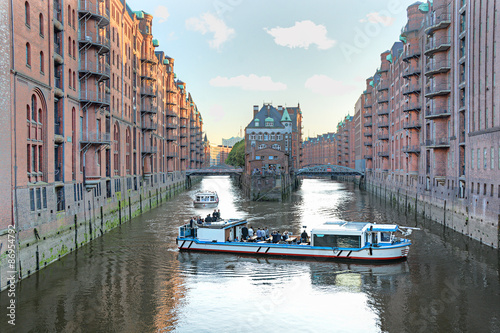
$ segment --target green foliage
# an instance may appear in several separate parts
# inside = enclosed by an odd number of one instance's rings
[[[234,145],[228,156],[225,163],[237,167],[243,167],[245,162],[245,140],[240,141]]]

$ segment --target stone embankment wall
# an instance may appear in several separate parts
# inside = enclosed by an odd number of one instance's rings
[[[161,181],[152,184],[148,181],[141,182],[137,181],[137,190],[134,185],[129,189],[124,179],[117,180],[123,183],[120,191],[114,191],[110,197],[106,197],[105,192],[100,195],[93,190],[88,192],[83,188],[81,199],[74,201],[68,194],[66,202],[67,207],[65,211],[59,212],[46,211],[41,214],[30,214],[29,194],[20,192],[19,196],[21,200],[19,211],[18,231],[19,243],[16,254],[16,258],[19,271],[19,279],[23,279],[31,275],[67,254],[75,250],[107,232],[168,200],[191,185],[200,181],[201,177],[193,177],[187,182],[184,173],[176,172],[170,174]],[[2,291],[7,287],[9,271],[7,252],[3,252],[0,268],[0,285]],[[0,237],[3,244],[7,243],[8,232],[4,232]],[[48,207],[55,206],[52,196],[48,196]],[[65,193],[71,193],[70,185],[64,185],[69,187]]]
[[[296,177],[285,174],[278,175],[269,173],[271,174],[260,174],[250,175],[244,174],[241,178],[241,185],[246,196],[250,198],[253,201],[281,201],[289,195],[293,189],[297,188],[298,184],[298,181]]]
[[[368,180],[364,187],[367,191],[385,199],[386,200],[399,205],[409,212],[415,212],[454,230],[470,237],[478,241],[494,248],[499,248],[500,244],[500,225],[499,227],[500,216],[499,212],[489,212],[485,207],[489,204],[486,202],[479,202],[473,198],[473,200],[469,200],[456,198],[446,199],[441,198],[431,191],[418,192],[386,185]]]

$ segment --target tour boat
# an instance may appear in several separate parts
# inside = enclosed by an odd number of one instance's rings
[[[272,243],[268,240],[254,241],[255,236],[250,240],[240,241],[235,241],[235,237],[240,240],[242,236],[242,230],[247,224],[247,220],[233,219],[210,223],[199,224],[191,222],[179,227],[179,234],[176,241],[180,251],[207,251],[270,256],[308,257],[322,259],[362,261],[380,261],[403,260],[407,258],[411,241],[396,235],[397,231],[404,235],[409,235],[414,228],[400,226],[393,224],[380,224],[365,222],[349,222],[343,221],[327,222],[320,226],[311,230],[311,234],[307,242],[300,242],[300,237],[291,236],[286,242]]]
[[[195,208],[214,208],[218,206],[219,200],[217,193],[214,191],[205,191],[203,192],[198,192],[195,194],[195,198],[193,202]]]

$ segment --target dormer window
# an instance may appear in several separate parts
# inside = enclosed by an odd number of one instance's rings
[[[259,125],[259,119],[255,119],[254,123],[255,121],[255,126],[258,127],[259,127],[260,123]]]
[[[273,127],[274,125],[274,121],[270,120],[272,121],[267,121],[266,119],[265,126],[268,127]]]

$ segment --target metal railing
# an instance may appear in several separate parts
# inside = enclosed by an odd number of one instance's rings
[[[93,62],[89,60],[83,59],[85,60],[80,61],[79,68],[80,71],[90,71],[90,72],[108,76],[110,75],[110,65],[108,64],[103,63],[99,62]]]
[[[108,49],[110,46],[110,41],[108,37],[102,35],[97,32],[85,30],[81,30],[78,34],[78,38],[79,42],[84,43],[90,43],[107,47]]]
[[[407,121],[403,123],[403,128],[406,129],[411,129],[420,128],[421,126],[421,125],[419,121]]]
[[[85,143],[109,143],[111,142],[110,133],[96,132],[91,132],[88,131],[80,133],[80,142]]]
[[[427,86],[425,90],[426,97],[428,97],[428,95],[436,95],[447,94],[451,92],[450,84],[446,82],[447,83],[441,83]]]
[[[405,153],[410,153],[414,152],[415,153],[420,152],[420,146],[418,145],[405,145],[407,146],[403,146],[402,151]]]
[[[83,88],[85,89],[80,90],[80,100],[85,101],[96,103],[109,104],[110,102],[110,94],[108,93],[100,93],[95,91],[91,91],[87,89]]]
[[[80,0],[79,3],[79,10],[82,11],[86,11],[91,13],[92,14],[101,16],[107,18],[109,21],[110,14],[109,9],[105,8],[103,11],[100,6],[101,3],[103,7],[104,6],[104,2],[98,1],[94,2],[87,0]]]
[[[419,93],[421,90],[421,88],[419,84],[415,83],[410,83],[412,84],[405,85],[403,88],[403,94],[405,95],[413,93]]]
[[[62,23],[61,11],[59,2],[58,1],[54,1],[53,5],[54,19]]]
[[[426,73],[431,72],[445,72],[451,69],[451,62],[448,60],[442,60],[440,61],[432,61],[426,64],[425,68],[426,72]]]
[[[389,157],[389,152],[387,151],[381,151],[377,153],[377,156],[382,157]]]
[[[157,147],[147,146],[143,147],[142,146],[141,152],[145,154],[156,154],[158,149]]]
[[[432,38],[428,38],[424,48],[426,53],[432,53],[437,52],[448,49],[451,45],[451,36],[449,35],[446,35],[442,36],[436,36]]]
[[[451,115],[451,111],[447,108],[449,107],[443,108],[433,107],[433,108],[426,110],[425,115],[426,119],[428,117],[446,117]]]
[[[433,146],[448,146],[450,145],[450,141],[449,137],[442,137],[444,138],[430,139],[426,140],[426,146],[432,147]]]
[[[156,96],[156,89],[155,91],[154,87],[148,86],[142,86],[141,89],[141,94],[143,95],[147,95]]]

